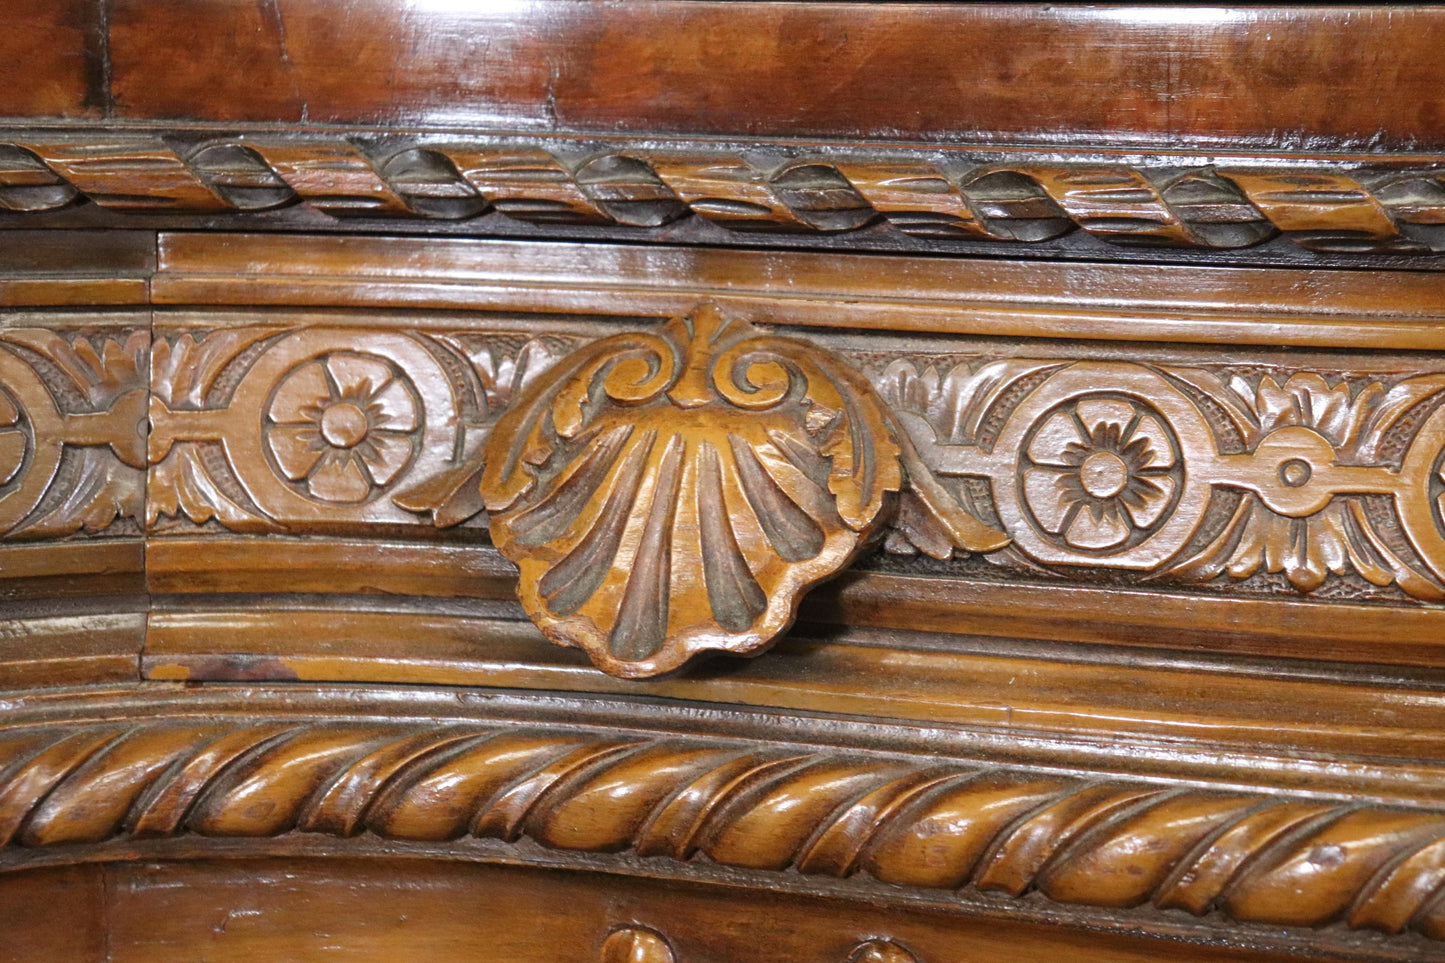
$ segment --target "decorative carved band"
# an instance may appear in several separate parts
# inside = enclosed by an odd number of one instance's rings
[[[0,536],[15,539],[61,538],[83,530],[91,534],[110,528],[117,519],[139,522],[145,486],[145,449],[149,332],[127,328],[69,331],[38,327],[0,328]]]
[[[737,231],[848,232],[881,222],[905,234],[933,240],[1045,241],[1078,229],[1114,244],[1238,249],[1284,234],[1314,251],[1387,253],[1445,250],[1445,187],[1438,164],[1376,169],[1341,163],[1195,165],[1005,160],[982,162],[961,153],[930,151],[913,160],[826,155],[756,160],[763,155],[698,151],[696,147],[597,150],[583,145],[516,145],[448,143],[364,148],[352,139],[237,137],[180,150],[157,138],[115,138],[97,143],[41,134],[0,134],[0,209],[22,212],[52,211],[82,199],[116,211],[211,214],[262,211],[302,203],[327,214],[463,219],[494,211],[522,221],[656,228],[690,215]]]
[[[1445,474],[1445,374],[1386,378],[1298,372],[1285,376],[1242,365],[1163,366],[1120,362],[1009,360],[976,366],[963,362],[946,371],[894,361],[882,375],[882,393],[900,409],[925,462],[938,475],[984,480],[987,484],[966,486],[966,502],[985,519],[996,518],[1013,540],[1014,561],[1079,573],[1099,567],[1191,582],[1281,573],[1300,591],[1317,591],[1331,574],[1397,588],[1420,600],[1445,601]],[[953,550],[906,526],[892,549],[946,556]]]
[[[1255,583],[1278,576],[1297,592],[1445,601],[1445,374],[1423,364],[1394,373],[1288,369],[1275,365],[1204,361],[1189,365],[1058,359],[999,359],[996,354],[919,356],[859,353],[848,356],[868,383],[839,373],[831,383],[868,402],[872,420],[841,416],[841,401],[805,408],[800,394],[790,403],[788,437],[803,440],[817,463],[827,432],[847,423],[898,443],[906,478],[895,509],[872,514],[899,566],[920,553],[942,559],[974,552],[1018,577],[1152,580],[1274,593],[1279,586]],[[507,455],[522,421],[545,433],[523,444],[538,457],[553,449],[548,477],[573,460],[575,443],[550,436],[535,406],[512,407],[529,384],[554,393],[570,368],[558,359],[609,350],[563,328],[528,338],[522,329],[454,332],[251,326],[165,336],[156,347],[148,506],[155,531],[216,519],[234,530],[311,532],[375,524],[481,525],[485,520],[480,489],[487,439],[505,411],[519,412],[493,443],[503,465],[539,470]],[[676,326],[635,336],[670,357],[688,354]],[[663,393],[653,398],[671,428],[716,408],[680,408]],[[594,384],[614,426],[648,409],[610,399]],[[839,497],[825,469],[814,486],[829,500]],[[588,406],[591,428],[602,409]]]
[[[533,573],[534,616],[567,555],[597,547],[561,522],[587,516],[598,534],[608,492],[634,493],[611,560],[616,582],[587,593],[593,655],[619,673],[654,672],[680,661],[689,644],[609,656],[626,586],[647,577],[699,614],[703,644],[753,650],[785,623],[799,589],[844,564],[878,535],[887,554],[865,563],[901,571],[1037,580],[1195,586],[1214,593],[1445,603],[1445,372],[1426,354],[1343,369],[1209,357],[1103,362],[1084,356],[1013,358],[962,341],[928,355],[823,335],[805,344],[706,316],[701,341],[682,320],[606,341],[607,327],[584,323],[329,327],[290,322],[161,330],[149,358],[147,332],[115,322],[75,330],[37,326],[0,331],[0,535],[9,540],[67,537],[77,532],[130,533],[145,501],[147,531],[158,537],[214,523],[239,532],[388,535],[423,525],[485,531]],[[690,533],[675,545],[650,540],[644,501],[670,460],[666,441],[643,458],[633,487],[623,470],[651,429],[686,440],[673,473],[682,498],[672,528]],[[630,565],[643,541],[658,549],[646,571]],[[491,463],[494,519],[483,509],[484,473]],[[550,513],[551,523],[520,539],[516,530]],[[557,422],[557,402],[565,396],[576,419]],[[663,594],[633,592],[657,614]],[[580,644],[574,624],[554,636]]]
[[[584,732],[458,726],[325,724],[276,719],[244,725],[193,719],[122,725],[17,727],[0,734],[0,847],[84,846],[118,838],[199,837],[250,838],[310,832],[344,838],[367,832],[389,840],[439,843],[468,836],[513,841],[525,837],[555,849],[592,853],[621,852],[685,863],[699,854],[723,866],[844,878],[859,876],[905,887],[953,891],[965,886],[1018,898],[1035,891],[1057,902],[1109,908],[1147,906],[1284,926],[1330,925],[1445,938],[1445,812],[1077,777],[996,767],[978,768],[760,744],[738,745],[687,738],[604,738]]]

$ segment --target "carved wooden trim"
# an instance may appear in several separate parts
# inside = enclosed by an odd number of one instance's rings
[[[1282,574],[1300,592],[1315,591],[1333,574],[1398,588],[1415,599],[1445,600],[1445,519],[1439,514],[1445,429],[1445,374],[1367,378],[1309,371],[1280,374],[1212,364],[1190,367],[1122,362],[1012,360],[948,370],[894,362],[884,374],[883,394],[901,407],[924,460],[939,475],[987,479],[987,487],[971,489],[982,516],[996,517],[1026,560],[1068,572],[1101,567],[1194,583]],[[893,548],[947,557],[953,550],[908,535]]]
[[[1068,578],[1227,587],[1277,575],[1302,594],[1445,600],[1445,523],[1438,496],[1445,491],[1445,374],[1424,362],[1365,372],[1200,360],[1193,364],[851,351],[845,364],[813,344],[766,336],[755,345],[825,359],[814,383],[845,394],[790,403],[789,436],[805,440],[817,460],[830,432],[859,430],[885,474],[902,461],[902,483],[881,484],[850,513],[848,545],[800,586],[842,566],[876,526],[886,529],[885,549],[906,566],[982,553],[993,566],[1030,579],[1043,568]],[[501,330],[467,332],[246,326],[162,335],[156,349],[148,503],[152,530],[185,532],[173,519],[221,523],[235,531],[341,531],[379,524],[481,525],[484,488],[491,487],[495,540],[515,560],[553,553],[530,577],[535,584],[566,552],[541,542],[523,550],[511,526],[581,454],[600,424],[595,406],[571,406],[566,436],[553,430],[557,399],[588,397],[589,374],[627,357],[657,352],[657,365],[681,366],[690,336],[678,323],[590,343],[581,329],[560,326],[530,338]],[[361,446],[327,442],[325,418],[353,402],[376,409]],[[683,369],[637,370],[657,382],[651,403],[685,421],[728,406],[679,407],[663,390]],[[650,416],[646,403],[600,395],[612,430]],[[816,488],[828,499],[857,498],[825,474]],[[612,491],[605,473],[577,476],[598,492]],[[343,399],[351,383],[370,385],[366,397]],[[521,498],[535,472],[543,484]],[[898,488],[897,509],[883,495]],[[534,598],[532,613],[549,621]]]
[[[112,323],[81,330],[38,326],[0,326],[0,536],[8,540],[58,539],[82,532],[138,534],[145,484],[145,449],[149,335],[147,328]]]
[[[562,851],[633,854],[684,863],[701,855],[722,866],[842,878],[863,876],[903,887],[954,890],[964,886],[1018,898],[1034,892],[1058,902],[1105,908],[1151,906],[1281,926],[1343,926],[1445,938],[1445,908],[1436,897],[1445,878],[1445,812],[1240,791],[1215,790],[774,746],[684,738],[602,737],[581,731],[467,725],[319,723],[280,718],[243,724],[179,719],[146,723],[17,727],[0,734],[0,846],[78,847],[118,838],[251,838],[298,832],[344,838],[367,832],[388,840],[440,843],[466,836],[514,841],[525,838]]]
[[[881,156],[843,147],[822,152],[795,148],[766,159],[767,151],[720,150],[690,143],[633,145],[545,140],[526,142],[419,140],[409,145],[390,138],[368,146],[364,138],[268,135],[204,139],[111,134],[101,141],[34,130],[0,134],[0,209],[21,213],[52,211],[82,200],[119,212],[198,214],[266,212],[300,203],[328,215],[463,220],[494,211],[519,221],[657,229],[691,215],[736,232],[848,233],[876,224],[929,242],[960,240],[1039,243],[1079,229],[1111,244],[1222,249],[1248,247],[1283,234],[1307,249],[1339,253],[1422,253],[1445,250],[1445,190],[1437,157],[1372,167],[1359,160],[1196,159],[1059,161],[1058,154],[892,150]]]
[[[480,484],[494,543],[520,567],[522,605],[550,639],[583,648],[604,670],[630,678],[672,671],[699,651],[719,649],[745,655],[760,650],[792,623],[799,597],[808,587],[844,568],[878,529],[909,464],[909,484],[951,505],[950,545],[982,551],[1007,541],[947,500],[895,429],[893,418],[866,381],[829,353],[808,342],[765,334],[707,304],[656,332],[616,335],[568,355],[530,385],[496,424],[484,448]]]
[[[774,594],[778,604],[723,645],[754,651],[790,619],[796,594],[881,538],[882,553],[866,555],[866,567],[892,575],[943,575],[979,586],[1005,579],[1010,597],[1039,585],[1185,590],[1223,601],[1257,600],[1299,607],[1301,597],[1405,610],[1445,600],[1445,373],[1429,354],[1287,357],[1263,350],[1256,358],[1158,346],[1131,349],[1128,361],[1104,361],[1063,343],[1029,354],[976,339],[935,342],[925,354],[879,337],[815,332],[805,345],[768,328],[754,342],[816,359],[834,401],[789,400],[790,437],[803,439],[824,471],[812,486],[844,521],[843,497],[823,449],[845,426],[867,426],[863,443],[900,482],[879,486],[831,562]],[[408,314],[394,322],[304,311],[252,316],[190,311],[162,321],[153,352],[145,329],[105,312],[86,319],[32,312],[27,325],[0,329],[0,390],[16,410],[0,432],[19,454],[0,490],[0,534],[8,544],[85,535],[137,535],[144,500],[148,537],[213,536],[204,526],[239,532],[384,538],[449,528],[457,539],[515,544],[484,509],[482,483],[489,441],[506,448],[502,422],[514,427],[549,408],[516,404],[529,390],[558,392],[571,356],[604,355],[617,326],[590,320],[468,323]],[[563,439],[545,418],[511,436],[549,466],[527,463],[511,482],[540,487],[493,504],[499,519],[527,510],[578,452],[602,410],[589,403],[576,435]],[[678,369],[689,355],[685,324],[639,326]],[[649,673],[680,664],[689,642],[664,657],[612,661],[613,672]],[[612,403],[606,415],[617,428],[652,403]],[[683,419],[714,409],[676,405],[663,391],[653,401]],[[595,657],[607,663],[608,622],[589,642]],[[150,436],[141,434],[148,380]],[[756,581],[763,557],[745,556]],[[1402,648],[1428,633],[1422,620]],[[938,615],[927,627],[957,632]],[[859,399],[856,418],[838,398]],[[553,634],[576,645],[575,628]],[[738,321],[723,337],[743,339]],[[878,625],[879,612],[854,618]],[[139,467],[143,439],[150,468]]]

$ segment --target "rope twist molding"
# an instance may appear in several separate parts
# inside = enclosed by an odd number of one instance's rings
[[[436,843],[471,836],[513,841],[525,837],[555,849],[687,861],[703,857],[723,866],[844,878],[861,875],[900,886],[948,890],[970,887],[1020,897],[1034,890],[1057,902],[1103,907],[1153,906],[1275,925],[1315,926],[1332,924],[1445,939],[1445,908],[1437,897],[1445,880],[1445,812],[1043,774],[1000,767],[969,767],[783,746],[739,745],[688,738],[605,738],[589,732],[500,727],[264,721],[239,727],[219,721],[165,720],[139,725],[15,727],[0,734],[0,845],[8,847],[82,846],[120,837],[272,837],[294,832]]]
[[[1366,168],[1356,163],[1311,161],[1292,168],[1250,163],[1174,166],[1103,162],[1035,162],[1026,157],[980,163],[959,152],[933,152],[917,162],[828,156],[793,158],[764,167],[733,153],[682,146],[553,153],[539,146],[472,143],[379,148],[345,138],[239,137],[183,149],[157,137],[116,137],[94,140],[20,132],[0,135],[0,211],[53,211],[84,199],[109,210],[142,213],[247,213],[303,204],[330,215],[468,219],[493,211],[521,221],[657,228],[692,214],[734,231],[849,232],[881,222],[907,235],[934,240],[1046,241],[1079,229],[1113,244],[1224,249],[1252,246],[1283,233],[1308,249],[1341,253],[1422,253],[1445,250],[1445,172],[1429,158],[1411,167]]]

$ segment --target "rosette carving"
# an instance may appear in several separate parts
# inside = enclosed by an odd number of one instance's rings
[[[844,568],[879,529],[916,460],[904,433],[866,381],[836,358],[808,342],[768,335],[746,323],[725,320],[716,306],[707,304],[655,331],[616,335],[576,351],[535,381],[497,423],[487,445],[480,487],[497,547],[521,568],[520,595],[528,614],[554,642],[584,648],[598,666],[621,677],[642,677],[671,671],[702,650],[756,653],[792,623],[798,598],[808,587]],[[998,544],[997,534],[971,518],[959,517],[948,528],[977,550]],[[946,495],[932,489],[918,496],[928,504]]]

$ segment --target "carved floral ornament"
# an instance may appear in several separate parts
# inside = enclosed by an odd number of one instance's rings
[[[812,342],[779,337],[702,306],[691,317],[599,340],[597,325],[566,321],[424,329],[273,324],[148,331],[9,328],[0,333],[0,535],[10,541],[133,533],[138,522],[155,538],[215,525],[235,532],[364,537],[427,525],[487,530],[520,568],[525,606],[553,640],[583,648],[609,671],[636,676],[668,671],[705,648],[756,653],[787,626],[802,591],[853,562],[876,538],[896,571],[936,574],[940,560],[967,556],[964,578],[989,570],[1026,582],[1164,585],[1223,597],[1337,596],[1399,606],[1445,603],[1445,369],[1432,355],[1373,361],[1371,370],[1302,369],[1200,353],[1194,363],[997,356],[959,341],[949,354],[850,346],[847,364]]]

